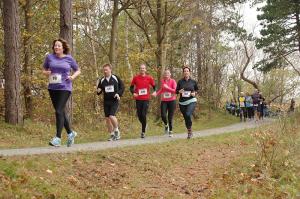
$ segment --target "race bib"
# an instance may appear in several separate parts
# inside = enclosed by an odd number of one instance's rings
[[[49,83],[52,84],[57,84],[62,83],[62,75],[60,74],[51,74],[49,77]]]
[[[245,107],[244,103],[242,103],[241,102],[240,107],[244,108],[242,107]]]
[[[164,98],[171,98],[172,96],[173,95],[169,92],[165,92],[163,95]]]
[[[182,93],[182,97],[190,97],[191,95],[191,91],[185,91]]]
[[[105,91],[106,93],[110,93],[114,92],[114,86],[112,85],[108,85],[110,86],[105,86]]]
[[[147,95],[147,89],[145,88],[143,89],[139,89],[138,92],[139,95]]]
[[[255,104],[252,106],[257,107],[258,107],[258,104]]]

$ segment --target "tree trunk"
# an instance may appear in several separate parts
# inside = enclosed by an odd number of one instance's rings
[[[110,43],[109,60],[110,62],[115,68],[116,64],[116,40],[118,20],[119,13],[118,6],[119,5],[118,0],[112,0],[114,1],[113,8],[112,18],[111,31]]]
[[[133,72],[132,67],[129,60],[129,22],[127,14],[125,17],[125,61],[127,65],[130,75],[130,79],[134,78],[133,77]]]
[[[93,63],[95,70],[96,77],[99,77],[99,73],[97,63],[97,57],[95,48],[95,44],[93,38],[94,37],[93,33],[94,27],[91,21],[91,15],[90,17],[91,13],[90,15],[89,3],[86,11],[87,13],[87,21],[88,29],[90,37],[89,38],[91,45],[92,52],[93,56],[93,62],[95,63]]]
[[[72,49],[73,45],[73,26],[72,7],[72,0],[60,0],[60,32],[59,36],[67,41],[71,49]],[[70,121],[70,123],[72,123],[72,119],[73,113],[72,106],[73,102],[72,95],[71,95],[68,101],[65,109]]]
[[[167,49],[164,49],[164,40],[165,42],[167,27],[166,29],[167,24],[164,24],[165,27],[163,27],[162,10],[162,0],[157,0],[156,17],[156,40],[157,48],[155,54],[156,54],[157,72],[157,87],[158,89],[161,85],[160,86],[161,81],[160,81],[163,75],[165,68],[165,58],[166,54],[163,52]],[[160,112],[159,108],[158,108],[156,114],[158,120],[160,117]],[[161,107],[160,106],[160,98],[157,98],[157,107]],[[167,2],[165,5],[165,15],[167,11]]]
[[[24,6],[25,24],[25,34],[23,39],[24,49],[24,68],[25,78],[23,83],[24,89],[24,96],[25,102],[26,116],[30,118],[34,117],[33,116],[33,111],[32,92],[31,93],[32,85],[31,83],[32,79],[31,58],[31,47],[30,40],[32,33],[32,11],[31,9],[32,5],[32,1],[30,0],[26,0],[26,2]]]
[[[22,111],[22,102],[20,96],[21,87],[20,78],[20,62],[19,58],[20,36],[19,26],[18,5],[18,0],[3,0],[3,14],[4,36],[4,60],[5,58],[4,65],[5,91],[5,122],[12,124],[23,124]]]

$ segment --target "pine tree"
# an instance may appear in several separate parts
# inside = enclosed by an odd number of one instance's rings
[[[263,49],[267,56],[262,60],[256,64],[256,67],[264,71],[267,71],[273,68],[282,66],[285,61],[287,56],[293,53],[298,52],[300,53],[300,23],[299,19],[300,9],[300,0],[267,0],[266,5],[261,8],[262,14],[258,16],[258,20],[260,20],[263,28],[260,32],[261,33],[261,37],[257,39],[256,45],[259,49]]]

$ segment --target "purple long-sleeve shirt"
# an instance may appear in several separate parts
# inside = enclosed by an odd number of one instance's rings
[[[43,66],[45,70],[50,70],[51,72],[51,76],[50,74],[48,89],[51,90],[66,90],[72,92],[72,81],[66,78],[70,75],[71,69],[76,72],[78,69],[78,65],[75,60],[71,55],[67,55],[63,57],[59,57],[54,54],[48,54],[45,59],[44,64]],[[51,78],[55,80],[50,81]],[[54,78],[52,77],[55,76]]]

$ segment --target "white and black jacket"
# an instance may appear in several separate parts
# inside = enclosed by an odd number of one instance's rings
[[[103,77],[98,79],[96,84],[97,86],[97,95],[100,95],[103,91],[104,95],[104,101],[113,101],[117,100],[115,97],[116,93],[117,94],[121,97],[123,95],[125,88],[123,83],[121,79],[117,76],[112,74],[108,82],[107,78]],[[102,91],[98,92],[98,88],[102,89],[100,90]]]

